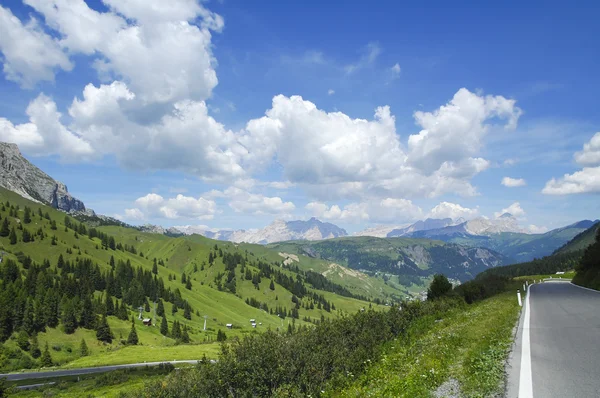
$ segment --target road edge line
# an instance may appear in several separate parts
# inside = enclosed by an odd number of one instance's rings
[[[525,309],[522,340],[521,351],[520,378],[519,376],[519,398],[533,398],[532,377],[531,359],[530,336],[530,291],[531,285],[529,285],[527,289],[527,296],[525,302]]]
[[[593,289],[581,286],[573,283],[574,282],[568,282],[572,285],[579,288],[591,291],[596,293],[600,293],[600,291],[598,290]]]

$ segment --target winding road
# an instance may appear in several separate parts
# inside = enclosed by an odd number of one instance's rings
[[[530,286],[519,325],[514,349],[509,359],[509,373],[506,397],[510,398],[600,397],[600,292],[583,288],[566,281],[547,281]]]
[[[6,374],[0,374],[0,378],[5,378],[9,381],[17,381],[35,379],[41,379],[57,377],[74,376],[98,373],[103,373],[126,368],[136,368],[148,366],[156,366],[163,363],[169,363],[174,365],[181,364],[196,364],[199,360],[183,360],[179,361],[165,361],[130,364],[84,368],[46,371],[27,372]]]

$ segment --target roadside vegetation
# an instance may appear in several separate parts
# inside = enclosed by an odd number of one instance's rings
[[[367,391],[380,391],[377,396],[406,396],[425,396],[450,377],[456,378],[465,390],[485,396],[500,389],[504,374],[503,366],[511,340],[511,332],[517,318],[519,308],[512,292],[496,295],[515,284],[506,278],[494,277],[488,281],[472,282],[471,289],[479,291],[475,297],[460,287],[453,289],[445,277],[437,275],[429,290],[434,293],[428,301],[406,302],[383,311],[368,309],[355,314],[325,321],[313,327],[289,328],[285,334],[270,331],[223,344],[217,363],[212,364],[204,359],[196,368],[173,373],[164,380],[146,383],[145,388],[125,395],[129,397],[206,397],[240,396],[283,397],[328,396],[365,396]],[[388,376],[397,381],[389,390],[371,380],[390,382]],[[388,365],[390,355],[403,359]],[[404,367],[405,357],[413,358],[409,368]],[[466,297],[470,297],[472,305],[467,303]]]
[[[596,235],[596,242],[587,248],[584,253],[580,263],[576,268],[577,273],[573,279],[573,283],[586,287],[598,290],[600,290],[600,229],[598,229]]]

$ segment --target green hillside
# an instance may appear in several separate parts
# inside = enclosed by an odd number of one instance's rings
[[[508,261],[504,256],[489,249],[473,248],[445,242],[426,239],[400,238],[345,237],[314,242],[304,241],[295,241],[275,243],[266,246],[270,248],[290,253],[307,255],[314,258],[325,259],[371,275],[383,274],[390,276],[400,284],[407,286],[414,285],[421,286],[436,273],[443,273],[449,277],[460,280],[468,280],[482,270],[504,264]]]
[[[302,256],[296,261],[286,261],[286,257],[260,246],[219,242],[197,236],[173,238],[119,226],[92,227],[47,206],[29,201],[7,190],[0,189],[0,249],[3,253],[0,270],[0,370],[10,370],[40,366],[41,358],[27,346],[37,344],[43,352],[47,343],[54,364],[96,365],[106,363],[123,363],[141,360],[181,359],[201,357],[204,352],[210,355],[216,352],[215,342],[220,330],[229,338],[292,325],[311,325],[341,312],[354,312],[369,305],[364,299],[388,300],[392,295],[402,296],[405,292],[386,285],[383,280],[341,269],[344,276],[331,274],[333,281],[319,273],[327,264]],[[143,326],[137,319],[138,307],[143,306],[143,317],[154,317],[154,298],[158,298],[158,313],[163,307],[169,331],[164,337],[160,330],[163,316],[155,318],[156,327]],[[107,321],[113,336],[112,342],[100,342],[96,336],[103,314],[107,314]],[[141,346],[126,345],[132,316],[136,317],[136,330]],[[91,354],[82,358],[79,347],[84,339]],[[188,350],[179,349],[189,336]],[[250,324],[249,319],[256,319],[256,329]],[[207,331],[202,329],[207,315]],[[226,324],[234,324],[231,330]]]
[[[555,253],[559,253],[574,252],[584,250],[595,242],[596,233],[600,227],[600,223],[597,222],[589,228],[575,236],[573,239],[563,246],[558,249]]]

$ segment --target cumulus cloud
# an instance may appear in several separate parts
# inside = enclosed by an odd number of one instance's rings
[[[180,194],[173,198],[165,198],[157,194],[151,193],[139,198],[135,202],[135,208],[125,209],[125,217],[129,219],[138,220],[150,218],[185,219],[190,218],[203,220],[212,219],[217,211],[217,207],[215,201],[201,197],[197,198],[186,196]]]
[[[43,31],[36,20],[32,18],[25,25],[7,8],[0,6],[0,51],[4,55],[0,59],[3,63],[3,71],[7,79],[15,82],[24,88],[32,88],[38,81],[54,81],[54,74],[58,70],[70,71],[73,67],[68,57],[63,51],[57,41]]]
[[[497,218],[506,213],[508,213],[512,215],[517,218],[521,218],[525,216],[525,212],[521,207],[520,203],[518,202],[513,202],[509,207],[505,208],[504,208],[499,212],[495,212],[493,216]]]
[[[480,150],[483,144],[483,139],[489,130],[489,125],[485,122],[494,119],[506,119],[505,129],[514,129],[522,112],[520,108],[516,107],[516,101],[499,96],[480,96],[463,88],[457,92],[449,103],[432,112],[417,111],[414,115],[417,124],[423,128],[418,134],[411,135],[408,140],[408,147],[410,151],[408,159],[409,163],[420,169],[431,172],[437,169],[445,162],[455,162],[476,155]]]
[[[374,200],[365,202],[351,203],[342,208],[336,204],[329,206],[322,202],[310,202],[305,207],[313,216],[324,219],[331,220],[342,220],[350,222],[377,222],[382,223],[410,221],[420,218],[423,214],[421,208],[413,204],[409,199],[386,198],[379,201]]]
[[[335,94],[335,90],[331,89],[329,89],[327,93],[331,96],[331,95]]]
[[[597,132],[590,140],[588,143],[585,143],[582,151],[575,153],[574,158],[577,163],[583,166],[591,166],[600,165],[600,132]]]
[[[69,130],[60,121],[61,115],[57,110],[56,104],[47,96],[41,94],[30,103],[26,111],[31,122],[15,125],[6,119],[0,117],[0,140],[15,143],[22,149],[34,155],[48,155],[59,154],[64,160],[71,161],[91,158],[95,154],[91,144]]]
[[[208,195],[215,198],[222,198],[227,200],[229,205],[235,212],[258,215],[280,215],[285,216],[291,214],[296,208],[293,202],[285,201],[279,196],[270,197],[259,193],[253,193],[241,188],[235,186],[231,186],[223,191],[213,190]]]
[[[574,154],[574,158],[577,163],[584,166],[582,170],[577,171],[572,174],[566,174],[560,179],[553,178],[547,182],[542,191],[543,194],[560,195],[600,192],[600,132],[598,132],[583,146],[583,150]]]
[[[547,232],[548,232],[548,228],[544,226],[538,226],[531,224],[526,227],[527,231],[532,234],[541,234]]]
[[[441,202],[433,208],[431,210],[426,217],[438,219],[446,218],[457,219],[459,218],[470,219],[474,218],[478,215],[479,211],[478,209],[474,209],[463,207],[458,204],[447,202]]]
[[[518,178],[504,177],[501,182],[501,184],[507,187],[521,187],[526,185],[526,181],[522,178]]]

